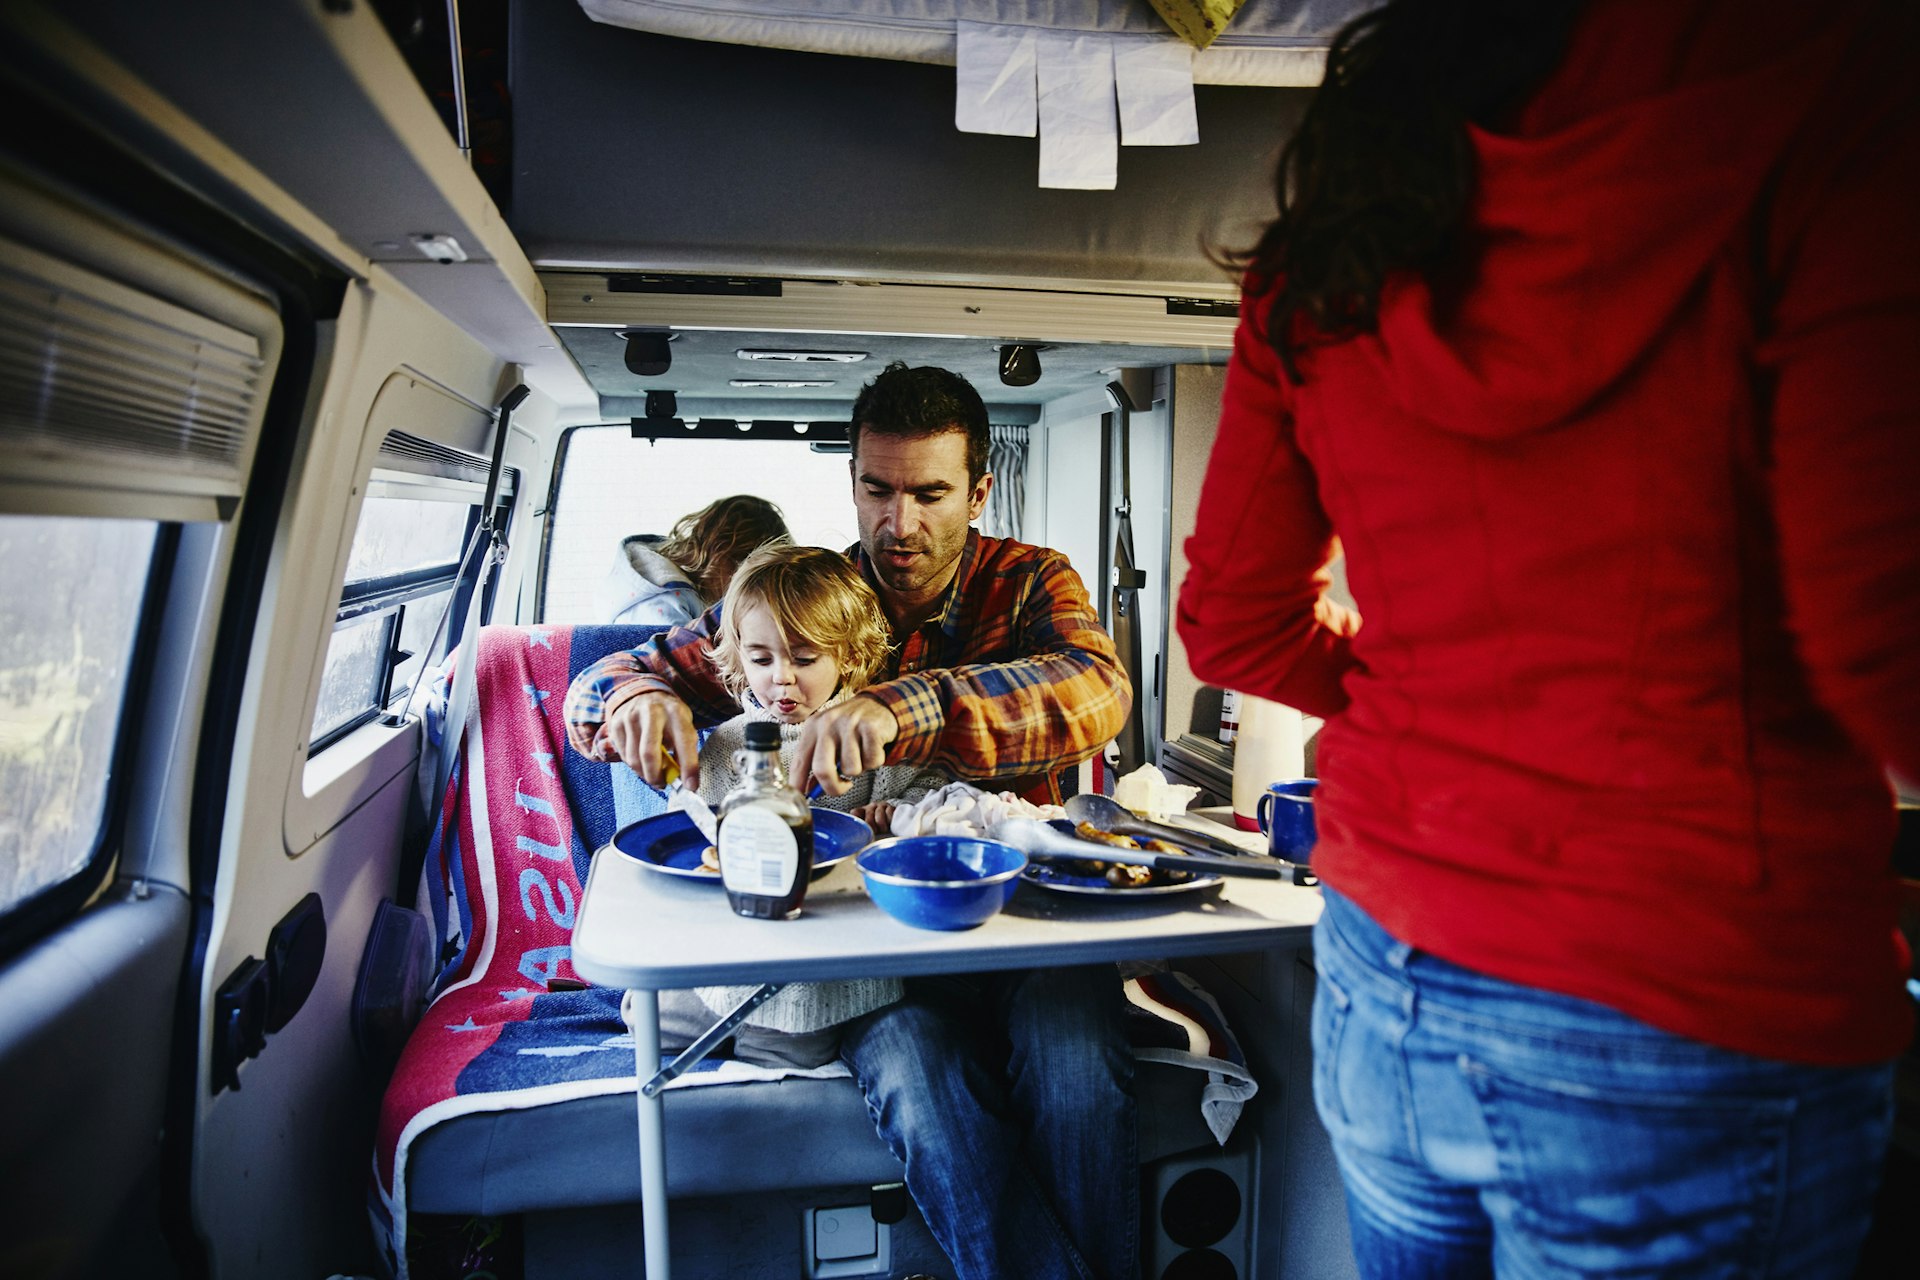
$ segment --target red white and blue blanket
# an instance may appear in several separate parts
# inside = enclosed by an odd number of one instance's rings
[[[635,1091],[632,1037],[619,1016],[621,992],[587,987],[570,966],[570,939],[591,857],[622,825],[664,810],[664,798],[625,767],[596,764],[568,750],[562,707],[570,681],[606,653],[635,646],[660,628],[632,626],[490,627],[478,639],[474,701],[429,851],[419,906],[430,916],[443,964],[432,1003],[410,1037],[384,1097],[374,1156],[372,1214],[394,1273],[405,1280],[406,1170],[409,1143],[432,1126],[466,1114],[543,1106],[583,1097]],[[1201,1108],[1221,1143],[1255,1085],[1234,1037],[1211,999],[1180,975],[1159,973],[1129,981],[1130,1025],[1139,1056],[1208,1071]],[[800,1075],[827,1077],[847,1074],[838,1062],[814,1070],[761,1068],[730,1060],[709,1060],[668,1087],[691,1087]]]
[[[619,992],[583,988],[570,964],[570,936],[591,856],[622,824],[664,809],[663,799],[628,770],[596,764],[568,751],[562,710],[566,689],[578,671],[608,652],[637,645],[659,627],[522,627],[485,627],[478,638],[473,703],[427,857],[418,907],[430,917],[438,955],[445,960],[430,1007],[410,1037],[383,1100],[375,1150],[373,1214],[396,1274],[404,1276],[406,1158],[409,1142],[432,1125],[469,1113],[529,1107],[634,1088],[631,1041],[619,1017]]]

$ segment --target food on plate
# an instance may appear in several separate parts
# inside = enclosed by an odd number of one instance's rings
[[[1079,838],[1128,849],[1142,849],[1155,852],[1178,854],[1184,854],[1188,851],[1158,837],[1142,839],[1127,835],[1104,831],[1083,820],[1075,825],[1075,833]]]
[[[1132,837],[1104,831],[1085,821],[1075,823],[1075,834],[1079,839],[1125,848],[1135,848],[1139,846]]]
[[[1135,889],[1182,883],[1193,879],[1193,873],[1122,863],[1093,860],[1077,860],[1057,864],[1071,874],[1093,878],[1103,878],[1114,888]],[[1074,828],[1078,838],[1120,848],[1184,855],[1187,851],[1164,840],[1155,838],[1141,839],[1126,835],[1103,831],[1086,822],[1078,822]]]
[[[702,849],[699,870],[708,873],[718,874],[720,870],[719,858],[716,846],[708,845]]]

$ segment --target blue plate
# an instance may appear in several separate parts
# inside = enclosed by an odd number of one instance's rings
[[[1036,860],[1023,872],[1023,879],[1038,888],[1052,892],[1112,899],[1127,899],[1192,892],[1217,887],[1223,882],[1223,877],[1212,873],[1195,874],[1191,879],[1176,883],[1155,884],[1139,887],[1119,887],[1111,884],[1103,877],[1075,875],[1048,863]]]
[[[1073,874],[1065,869],[1065,864],[1045,859],[1033,859],[1023,873],[1022,879],[1040,889],[1058,893],[1113,899],[1127,899],[1185,893],[1214,888],[1223,882],[1223,877],[1212,873],[1197,873],[1184,882],[1153,884],[1141,887],[1120,887],[1110,884],[1104,877]],[[1049,825],[1069,835],[1075,834],[1074,823],[1062,820],[1053,820]],[[1098,860],[1098,852],[1091,852],[1089,860]]]
[[[620,829],[613,838],[613,847],[648,870],[720,885],[719,872],[702,868],[700,856],[709,843],[684,812],[672,811],[639,820]],[[814,831],[814,877],[818,877],[833,865],[857,853],[873,840],[871,828],[853,815],[814,806],[812,812]]]

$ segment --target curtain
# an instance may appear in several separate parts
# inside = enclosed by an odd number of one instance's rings
[[[987,536],[1018,539],[1022,536],[1029,429],[1023,425],[992,425],[990,429],[988,469],[995,479],[980,521],[981,532]]]

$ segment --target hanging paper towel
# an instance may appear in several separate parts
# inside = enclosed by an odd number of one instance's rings
[[[1234,761],[1232,779],[1232,807],[1235,824],[1243,830],[1259,830],[1256,813],[1260,797],[1274,781],[1301,777],[1304,772],[1304,728],[1301,712],[1281,704],[1243,693],[1239,701],[1239,725],[1234,744]]]

